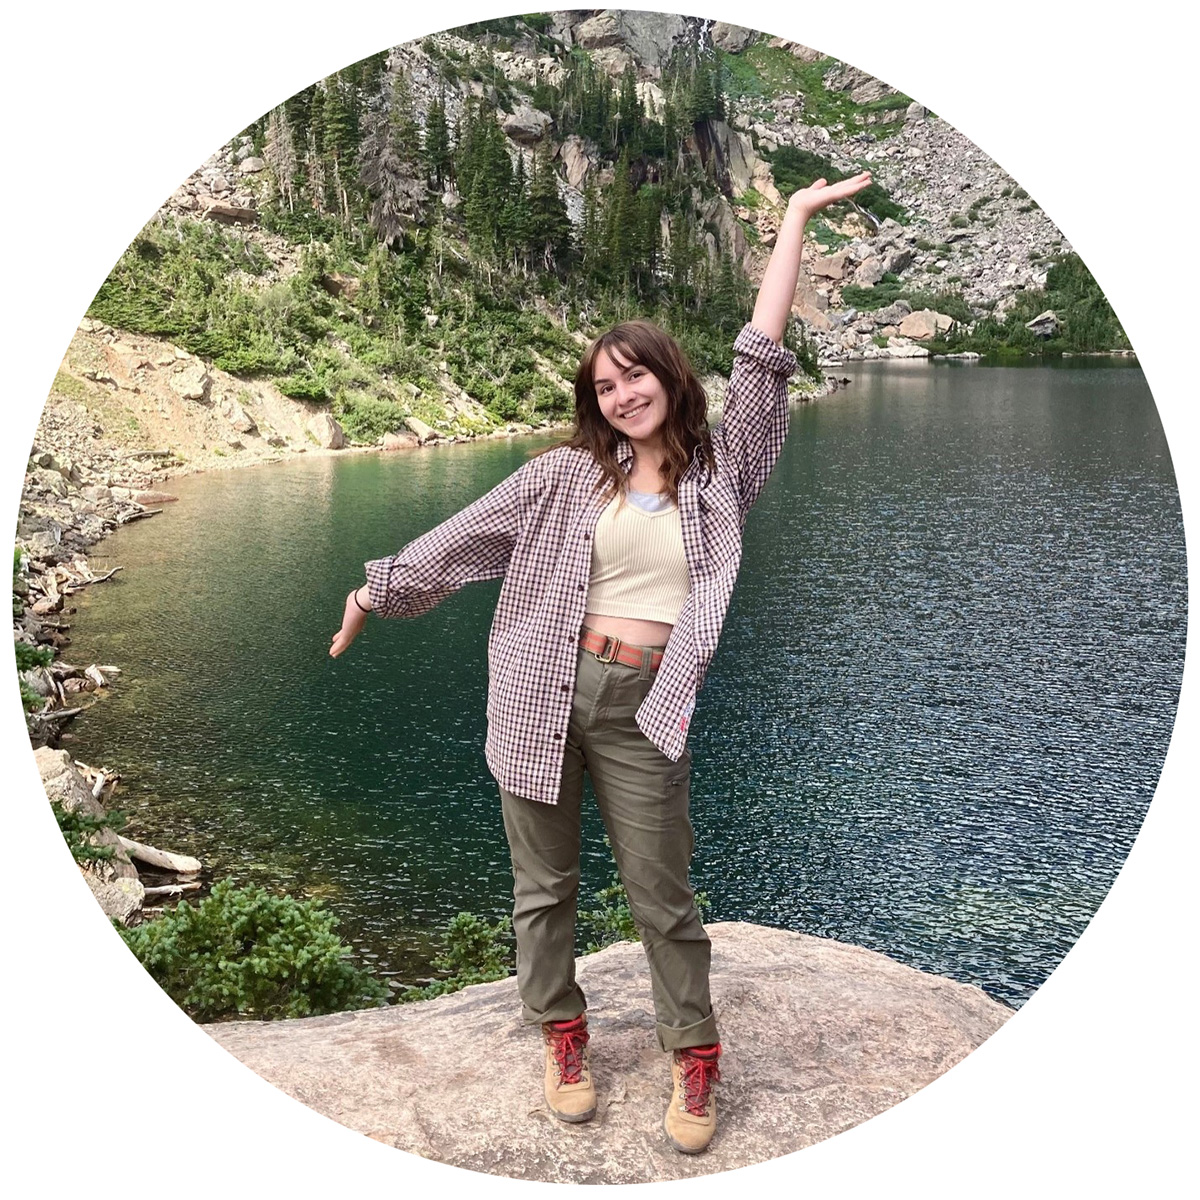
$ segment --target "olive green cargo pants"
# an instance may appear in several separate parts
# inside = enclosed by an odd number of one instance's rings
[[[575,978],[574,943],[580,875],[581,809],[585,769],[589,775],[648,961],[660,1048],[667,1051],[719,1041],[709,993],[710,943],[698,913],[688,875],[694,835],[688,814],[690,754],[673,763],[636,727],[635,714],[654,681],[647,664],[640,670],[617,662],[605,663],[581,648],[566,744],[561,791],[556,805],[527,800],[501,789],[504,821],[512,856],[518,985],[526,1023],[573,1019],[586,1009],[586,999]]]

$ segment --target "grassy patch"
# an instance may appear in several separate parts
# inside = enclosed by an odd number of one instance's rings
[[[88,397],[89,389],[82,381],[60,370],[56,374],[52,388],[52,393],[67,399],[83,402]]]

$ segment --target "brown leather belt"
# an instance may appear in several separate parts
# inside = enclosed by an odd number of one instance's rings
[[[579,645],[585,650],[595,655],[599,661],[606,663],[616,662],[638,669],[642,669],[648,655],[650,671],[656,671],[661,663],[664,652],[663,648],[648,647],[627,645],[618,638],[585,628],[581,632]]]

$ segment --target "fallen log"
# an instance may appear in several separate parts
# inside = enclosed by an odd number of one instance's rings
[[[96,780],[91,793],[93,798],[98,799],[106,783],[106,777],[104,771],[98,772]]]
[[[199,890],[203,884],[197,881],[150,887],[144,888],[144,898],[154,898],[178,895],[188,892]]]
[[[141,844],[119,835],[118,840],[131,858],[176,874],[197,874],[202,868],[200,861],[190,856],[176,854]]]
[[[130,523],[133,521],[160,514],[163,510],[159,509],[150,510],[150,509],[134,512],[127,516],[122,516],[118,518],[120,524]]]
[[[173,456],[174,451],[168,449],[163,450],[145,450],[128,452],[116,457],[121,460],[145,458],[165,458]]]
[[[79,714],[85,710],[81,707],[76,708],[43,712],[36,714],[40,719],[47,721],[54,721],[66,719]]]

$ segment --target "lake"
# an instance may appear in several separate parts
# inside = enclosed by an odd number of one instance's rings
[[[856,943],[1022,1004],[1084,930],[1122,865],[1154,793],[1173,725],[1186,643],[1186,564],[1181,514],[1169,452],[1141,370],[1106,359],[996,368],[948,362],[860,363],[837,368],[852,384],[817,403],[794,408],[787,446],[747,525],[743,566],[723,636],[692,724],[694,882],[712,902],[706,918],[747,920]],[[93,571],[124,566],[113,580],[80,593],[69,661],[117,664],[125,672],[110,696],[74,722],[73,755],[123,773],[117,800],[134,838],[201,857],[216,875],[322,898],[338,913],[343,933],[375,969],[403,982],[425,975],[442,925],[461,909],[498,917],[510,908],[511,876],[496,787],[484,763],[487,628],[500,584],[473,584],[419,620],[378,621],[337,661],[326,655],[348,589],[362,580],[362,562],[389,554],[496,483],[548,440],[527,438],[377,455],[315,458],[173,480],[180,502],[95,546]],[[598,815],[587,811],[581,907],[611,874]]]

